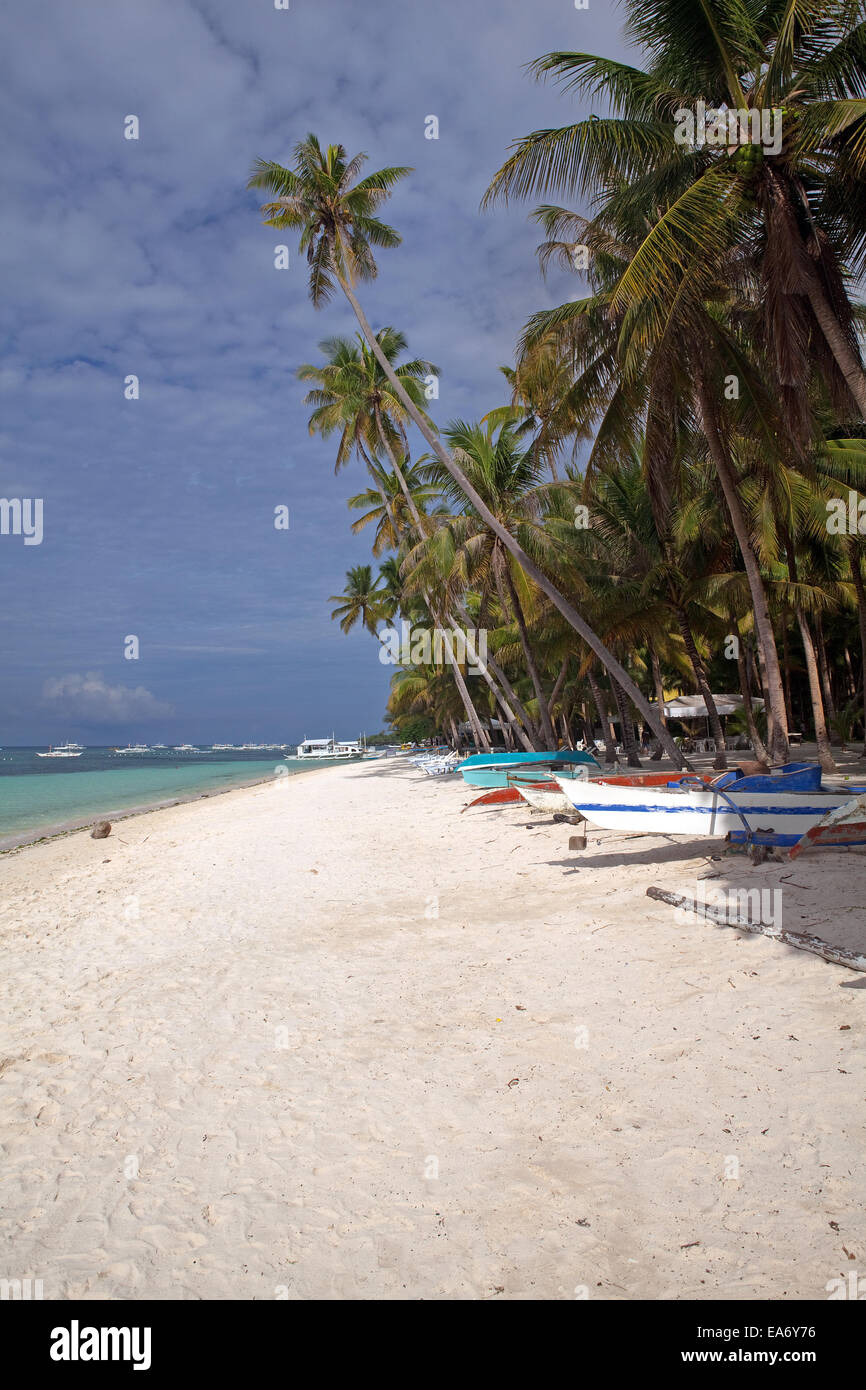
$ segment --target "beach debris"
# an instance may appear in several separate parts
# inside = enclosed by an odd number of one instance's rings
[[[579,834],[570,836],[568,842],[568,847],[569,851],[579,851],[586,848],[586,833],[585,829]]]
[[[515,1078],[511,1079],[507,1084],[509,1089],[520,1083],[519,1082],[519,1078],[515,1077]]]
[[[98,839],[105,839],[110,835],[112,827],[110,822],[106,821],[97,821],[94,825],[91,831],[91,838]]]
[[[773,925],[735,918],[731,921],[726,908],[717,908],[656,886],[649,886],[645,892],[648,897],[675,907],[688,910],[706,918],[718,925],[732,927],[737,930],[768,936],[794,948],[815,954],[828,961],[856,971],[866,972],[866,955],[841,947],[837,947],[810,933],[793,932]]]

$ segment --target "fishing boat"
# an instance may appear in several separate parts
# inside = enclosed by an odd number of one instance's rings
[[[839,806],[828,812],[823,819],[805,833],[789,850],[788,858],[793,860],[809,847],[847,847],[866,844],[866,795],[861,788],[860,793],[850,797]]]
[[[482,805],[502,805],[513,804],[523,801],[533,809],[552,814],[563,814],[575,810],[551,773],[528,770],[508,772],[508,784],[505,788],[495,789],[476,799],[462,809]],[[670,781],[675,780],[674,775],[669,773],[646,773],[604,778],[605,782],[633,786],[667,785]],[[558,775],[571,778],[576,775],[584,780],[582,767],[574,772],[564,769],[559,770]]]
[[[64,744],[56,746],[49,746],[48,752],[37,752],[35,755],[41,758],[50,758],[55,759],[59,758],[80,757],[83,750],[82,746],[68,742]]]
[[[630,778],[602,777],[585,783],[559,776],[555,779],[572,807],[594,826],[628,832],[721,838],[738,836],[749,841],[767,834],[778,837],[774,843],[793,844],[861,788],[830,789],[822,784],[820,765],[802,763],[772,769],[767,774],[749,775],[735,768],[709,781],[689,773],[666,779],[666,784],[637,782]]]
[[[555,780],[530,780],[516,774],[512,785],[519,798],[533,809],[550,814],[565,813],[572,809],[571,805]]]
[[[521,771],[528,779],[549,780],[554,764],[566,774],[573,767],[583,769],[581,775],[585,778],[591,769],[600,770],[596,759],[589,753],[578,750],[563,749],[556,752],[504,753],[475,755],[457,764],[466,785],[481,788],[507,787],[509,772]]]
[[[296,757],[301,760],[312,759],[353,758],[362,756],[363,750],[359,740],[347,741],[338,741],[333,734],[329,739],[305,739],[297,746]]]

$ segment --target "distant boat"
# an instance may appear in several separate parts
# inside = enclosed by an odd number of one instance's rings
[[[143,754],[151,751],[147,745],[138,744],[136,745],[128,745],[125,747],[119,747],[112,750],[115,754]]]
[[[36,756],[43,758],[58,758],[79,757],[84,750],[82,746],[68,742],[57,747],[49,746],[48,752],[37,752]]]
[[[328,739],[305,739],[297,748],[296,755],[297,759],[327,759],[361,757],[364,751],[361,746],[360,741],[337,741],[333,735]]]
[[[194,753],[200,752],[201,750],[194,746],[187,743],[182,745],[174,746],[172,751]]]

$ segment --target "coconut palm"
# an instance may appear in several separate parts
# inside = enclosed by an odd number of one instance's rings
[[[613,295],[612,307],[628,314],[650,297],[660,333],[685,278],[712,276],[713,266],[733,252],[744,252],[760,275],[767,345],[793,410],[807,357],[819,355],[837,387],[844,384],[866,418],[866,385],[847,285],[862,272],[866,255],[864,173],[866,165],[866,29],[862,0],[726,0],[689,4],[676,0],[627,0],[626,35],[650,56],[645,69],[580,52],[550,52],[530,66],[537,77],[551,76],[577,95],[605,95],[614,114],[534,133],[518,141],[488,189],[485,200],[563,192],[626,205],[650,202],[658,211]],[[699,101],[721,119],[710,127],[713,144],[693,124]],[[755,121],[767,116],[772,145],[757,142]],[[746,112],[749,132],[728,118],[728,112]]]
[[[375,336],[379,351],[388,362],[402,391],[397,393],[375,354],[359,334],[353,340],[337,337],[323,341],[319,347],[327,361],[322,365],[304,364],[297,371],[299,379],[317,384],[307,395],[304,403],[315,407],[309,421],[310,434],[319,433],[324,439],[339,428],[340,436],[335,466],[337,472],[356,451],[371,469],[374,460],[384,451],[406,498],[407,504],[418,520],[402,470],[401,458],[409,453],[406,426],[409,416],[400,394],[407,396],[424,419],[423,403],[425,399],[424,378],[439,371],[432,363],[419,358],[399,365],[396,359],[407,347],[405,335],[387,326]]]
[[[346,588],[343,594],[330,596],[330,602],[338,605],[331,614],[332,620],[339,620],[342,632],[348,633],[359,623],[366,630],[378,638],[378,625],[391,619],[394,611],[392,601],[379,576],[374,580],[371,565],[361,565],[350,568],[346,575]]]
[[[299,249],[305,252],[310,269],[310,294],[315,307],[323,306],[339,286],[352,308],[365,339],[406,410],[434,454],[502,544],[598,656],[650,724],[678,766],[684,764],[681,755],[632,678],[574,608],[487,507],[458,464],[446,451],[432,428],[399,381],[367,319],[355,291],[358,283],[371,280],[378,274],[373,249],[399,245],[400,235],[376,215],[395,184],[410,171],[403,166],[383,169],[356,181],[366,158],[361,154],[349,159],[343,145],[330,145],[324,151],[312,133],[295,147],[295,165],[291,170],[272,161],[257,160],[248,186],[268,191],[273,197],[262,207],[266,226],[299,230]]]
[[[352,534],[357,534],[373,524],[376,528],[372,548],[373,555],[378,558],[386,551],[398,551],[406,532],[414,523],[401,482],[396,473],[387,471],[371,461],[370,469],[372,486],[348,499],[348,508],[364,513],[351,523]],[[419,515],[439,498],[439,490],[423,482],[418,467],[403,460],[401,469],[402,480],[414,504],[414,509]]]

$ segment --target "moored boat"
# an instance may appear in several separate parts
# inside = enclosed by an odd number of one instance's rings
[[[737,768],[709,781],[691,774],[679,774],[667,780],[667,785],[633,782],[631,778],[599,778],[584,783],[559,776],[555,779],[572,807],[594,826],[629,832],[718,838],[736,834],[745,839],[770,834],[781,837],[777,843],[794,843],[859,788],[833,789],[823,786],[819,764],[790,764],[765,774],[745,775]]]
[[[591,754],[578,750],[563,749],[557,752],[509,753],[475,755],[463,761],[457,766],[467,786],[483,788],[506,787],[509,773],[521,772],[528,777],[549,780],[552,768],[556,767],[564,776],[579,775],[585,778],[591,769],[599,771],[599,764]]]
[[[49,746],[48,752],[37,752],[36,756],[42,758],[50,758],[55,759],[59,758],[80,757],[83,750],[82,746],[74,743],[66,742],[68,743],[56,746]]]

